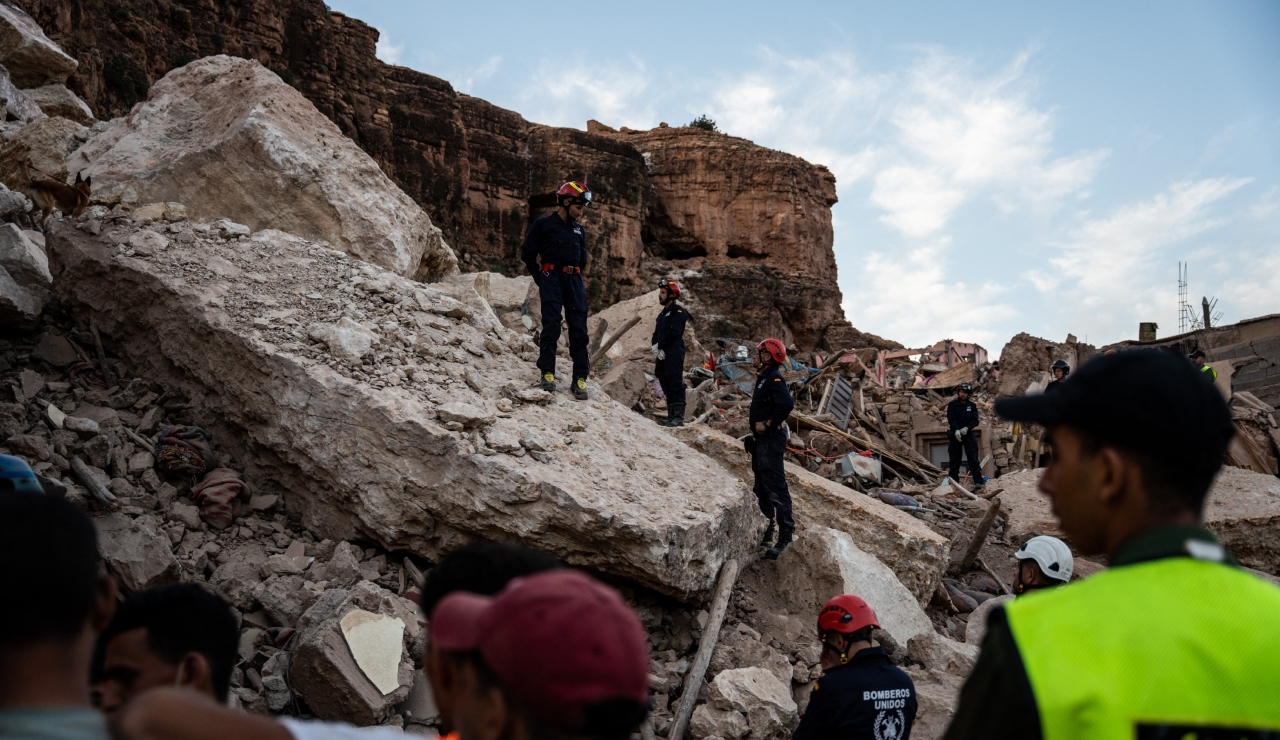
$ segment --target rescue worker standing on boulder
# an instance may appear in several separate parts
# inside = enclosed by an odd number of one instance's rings
[[[755,477],[753,489],[761,510],[770,521],[762,545],[769,547],[765,557],[774,560],[791,542],[795,526],[792,513],[792,503],[787,484],[784,463],[787,435],[784,424],[794,407],[794,401],[780,372],[780,366],[786,359],[786,348],[779,339],[769,338],[757,345],[757,366],[759,370],[753,394],[748,420],[752,435],[747,441],[747,449],[752,455],[752,469]],[[776,531],[777,541],[772,542]]]
[[[1203,373],[1209,376],[1212,380],[1216,382],[1218,375],[1218,371],[1206,363],[1207,358],[1206,354],[1203,350],[1197,349],[1191,353],[1189,357],[1194,365]]]
[[[683,336],[688,318],[687,310],[676,301],[682,291],[675,281],[664,278],[659,281],[659,299],[664,308],[657,318],[652,339],[652,349],[655,359],[655,374],[666,398],[668,414],[666,422],[659,422],[661,426],[676,427],[683,426],[686,400],[683,372],[686,350]]]
[[[961,383],[957,390],[957,397],[947,405],[947,415],[949,426],[948,444],[949,462],[949,474],[952,480],[958,483],[962,449],[967,459],[967,465],[975,483],[974,490],[984,487],[984,480],[980,465],[977,441],[974,432],[981,422],[976,406],[970,399],[971,387],[970,383]]]
[[[822,645],[821,663],[823,674],[812,690],[807,708],[793,736],[793,740],[843,740],[857,738],[875,738],[881,740],[908,740],[918,707],[914,684],[906,673],[891,663],[884,649],[872,641],[871,631],[880,627],[873,610],[863,599],[850,593],[831,598],[820,611],[818,622],[819,639]]]
[[[577,400],[587,400],[586,381],[589,371],[587,316],[588,304],[582,273],[587,264],[588,254],[583,228],[578,220],[592,200],[592,194],[581,182],[571,181],[563,185],[557,192],[557,212],[535,220],[527,233],[520,255],[539,288],[541,307],[540,351],[537,366],[541,372],[542,389],[555,392],[556,353],[561,330],[561,311],[568,325],[569,344],[573,367],[572,393]]]
[[[1280,730],[1280,589],[1241,567],[1214,534],[1203,526],[1204,504],[1236,428],[1223,396],[1180,356],[1158,350],[1134,350],[1090,360],[1055,394],[999,399],[994,409],[1002,418],[1046,426],[1054,455],[1038,481],[1067,539],[1083,555],[1108,555],[1110,567],[1076,583],[1021,596],[991,611],[979,657],[964,686],[946,740],[973,738],[1148,740],[1158,738],[1275,738]]]

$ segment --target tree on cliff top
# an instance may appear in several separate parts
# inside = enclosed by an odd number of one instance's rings
[[[705,114],[703,114],[689,123],[687,127],[694,127],[717,133],[721,133],[717,126],[716,122]]]

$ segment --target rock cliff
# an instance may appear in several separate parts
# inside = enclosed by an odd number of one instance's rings
[[[379,61],[374,53],[378,32],[360,21],[329,11],[320,0],[186,0],[162,3],[149,0],[16,0],[79,65],[68,84],[103,120],[126,113],[167,71],[208,55],[225,54],[257,60],[297,89],[377,162],[392,179],[425,209],[457,254],[462,270],[520,271],[517,254],[524,231],[559,182],[571,178],[586,180],[599,197],[587,223],[593,262],[589,290],[594,308],[645,293],[654,277],[669,271],[692,270],[686,280],[701,301],[702,319],[695,328],[704,339],[729,334],[750,338],[776,334],[803,348],[842,345],[859,336],[843,317],[833,255],[829,205],[835,202],[834,177],[824,168],[738,139],[688,128],[619,133],[598,125],[587,132],[532,124],[516,113],[455,91],[446,80]]]

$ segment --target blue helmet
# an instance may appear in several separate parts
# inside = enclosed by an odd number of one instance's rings
[[[43,489],[31,468],[25,461],[17,457],[5,455],[0,455],[0,494],[7,492],[19,492],[44,493]]]

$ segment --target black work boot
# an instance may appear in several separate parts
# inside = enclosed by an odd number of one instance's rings
[[[556,383],[554,374],[550,372],[544,372],[541,377],[541,389],[548,392],[553,393],[556,391]]]
[[[588,396],[585,379],[578,378],[574,380],[572,384],[572,391],[573,397],[577,400],[583,401],[588,400]]]
[[[687,404],[680,403],[669,406],[669,418],[666,426],[673,427],[682,427],[684,424],[684,412]]]
[[[671,426],[673,415],[673,407],[669,404],[666,409],[667,413],[666,419],[659,419],[655,422],[660,426],[667,427]]]
[[[793,529],[784,527],[780,529],[778,538],[776,543],[766,551],[764,558],[771,560],[776,560],[784,549],[792,542]]]
[[[772,546],[776,533],[776,525],[773,520],[769,520],[767,529],[760,546],[768,547]]]

